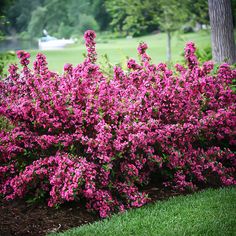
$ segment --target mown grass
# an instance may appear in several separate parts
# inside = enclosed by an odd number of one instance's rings
[[[166,201],[156,203],[137,209],[130,210],[122,214],[115,215],[108,219],[72,229],[63,233],[55,234],[50,234],[56,236],[88,236],[92,235],[101,236],[127,235],[142,236],[155,236],[159,235],[164,236],[182,236],[186,235],[197,236],[203,235],[222,236],[236,235],[236,188],[232,187],[215,190],[211,189],[191,195],[172,198]]]
[[[166,62],[166,33],[158,33],[160,34],[151,35],[140,37],[128,39],[124,38],[118,39],[106,39],[100,34],[96,38],[97,44],[96,46],[98,54],[98,64],[105,63],[107,62],[104,59],[104,55],[107,55],[110,62],[114,65],[119,63],[125,65],[128,57],[138,59],[137,50],[138,44],[141,42],[145,42],[149,45],[148,53],[151,57],[153,63]],[[63,67],[65,63],[72,63],[74,66],[83,61],[86,50],[85,46],[83,42],[83,38],[80,38],[76,44],[60,50],[52,50],[48,51],[32,50],[29,51],[31,55],[31,67],[38,52],[41,52],[46,55],[49,66],[51,70],[61,73],[63,71]],[[201,32],[184,34],[178,33],[174,33],[172,37],[172,62],[175,63],[183,60],[183,56],[182,56],[186,42],[191,41],[195,42],[198,48],[203,49],[210,45],[210,35],[209,31],[199,31]],[[14,60],[13,58],[9,63],[18,62],[16,56]],[[7,74],[7,65],[3,72]]]
[[[103,59],[103,55],[107,54],[110,62],[114,64],[119,63],[126,63],[126,56],[134,58],[138,60],[137,49],[139,42],[146,42],[149,46],[148,54],[152,57],[152,61],[155,63],[162,62],[166,62],[166,34],[164,33],[157,34],[129,39],[124,38],[120,39],[116,39],[104,40],[98,34],[97,41],[98,41],[97,45],[98,59],[100,63]],[[49,51],[42,51],[46,55],[49,63],[49,69],[56,71],[61,72],[65,63],[71,63],[75,65],[83,61],[84,57],[83,55],[86,51],[85,46],[82,42],[82,37],[76,45],[61,50]],[[202,32],[195,33],[183,34],[175,33],[172,38],[172,57],[173,63],[182,59],[181,53],[183,53],[184,45],[189,41],[194,41],[197,45],[197,47],[202,48],[206,47],[210,45],[210,33],[206,31],[200,31]],[[31,53],[33,60],[39,51],[39,50],[32,50]]]

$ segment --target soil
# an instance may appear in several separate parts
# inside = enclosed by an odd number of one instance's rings
[[[54,232],[61,232],[73,227],[78,227],[78,226],[100,220],[99,216],[91,212],[88,212],[83,206],[79,206],[78,203],[68,203],[63,205],[57,209],[48,207],[45,203],[43,204],[31,204],[27,203],[23,200],[14,200],[16,201],[6,202],[0,201],[0,236],[44,236],[49,233]],[[183,193],[176,192],[162,188],[150,186],[144,190],[148,193],[151,199],[151,202],[158,200],[163,200],[173,196],[183,194]]]
[[[23,200],[14,201],[1,204],[0,209],[0,236],[11,236],[15,235],[20,236],[42,236],[47,234],[51,232],[59,232],[74,227],[94,221],[99,219],[99,217],[74,204],[65,204],[57,209],[48,207],[45,203],[43,204],[31,204],[27,203]]]

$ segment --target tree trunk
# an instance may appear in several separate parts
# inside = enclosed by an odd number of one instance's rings
[[[167,61],[170,62],[171,60],[171,35],[170,31],[167,31]]]
[[[236,61],[236,51],[234,38],[233,25],[233,20],[231,6],[231,0],[208,0],[211,29],[211,38],[212,48],[213,60],[218,63],[226,62],[233,65]]]

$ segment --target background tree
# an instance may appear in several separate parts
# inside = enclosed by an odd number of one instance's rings
[[[167,33],[167,60],[170,61],[171,59],[171,34],[175,31],[180,29],[185,23],[190,22],[190,24],[194,24],[197,22],[200,24],[206,24],[208,21],[208,13],[207,2],[204,0],[182,0],[180,1],[174,0],[106,0],[106,6],[107,10],[111,16],[112,20],[110,24],[112,29],[116,31],[123,32],[127,35],[128,33],[134,36],[141,35],[145,33],[149,33],[155,30],[159,30],[163,31]]]
[[[209,17],[208,6],[208,2],[205,0],[187,0],[187,4],[186,8],[188,11],[188,20],[191,25],[195,27],[198,26],[200,30],[201,29],[203,24],[208,25],[209,25]]]
[[[178,29],[182,26],[191,24],[191,28],[196,21],[200,24],[207,24],[207,17],[208,13],[206,0],[183,0],[179,1],[175,0],[99,0],[67,0],[65,4],[65,0],[2,0],[1,11],[4,9],[6,20],[10,22],[8,27],[4,26],[2,27],[5,32],[12,35],[17,34],[28,35],[25,33],[30,32],[30,36],[34,37],[38,37],[42,35],[38,29],[46,28],[51,35],[62,37],[67,37],[74,34],[75,35],[82,34],[84,29],[87,27],[97,30],[106,31],[106,30],[117,31],[125,35],[137,36],[147,34],[157,30],[165,30],[166,22],[163,22],[163,13],[175,21],[172,28]],[[189,12],[187,17],[183,22],[178,20],[183,17],[182,11],[184,9]],[[184,7],[178,7],[182,4]],[[44,14],[41,13],[44,8]]]
[[[91,0],[92,10],[92,14],[97,22],[101,31],[104,31],[108,29],[110,24],[111,18],[108,12],[107,11],[105,4],[105,0]]]
[[[41,28],[46,28],[49,34],[60,37],[68,37],[74,34],[82,34],[83,29],[87,27],[95,30],[99,30],[100,23],[102,26],[102,30],[106,30],[109,24],[109,16],[105,9],[104,0],[67,0],[66,2],[63,0],[3,0],[0,11],[0,31],[4,31],[7,34],[12,36],[21,34],[22,32],[27,33],[32,37],[37,37],[42,36]],[[8,26],[2,24],[4,17],[4,21],[10,21]]]
[[[183,1],[170,0],[166,1],[167,0],[160,0],[159,2],[161,11],[159,19],[160,27],[163,31],[167,33],[167,61],[170,62],[171,58],[171,34],[175,31],[179,29],[187,19],[188,15],[187,2],[183,0]]]
[[[46,25],[46,14],[47,12],[45,7],[39,7],[37,8],[32,13],[32,15],[31,20],[28,26],[28,30],[30,34],[31,37],[38,36],[42,34],[42,32]]]
[[[233,27],[233,19],[232,15],[231,2],[228,0],[208,0],[209,8],[209,12],[211,28],[211,34],[212,48],[213,60],[218,63],[221,63],[225,61],[231,64],[236,63],[236,52],[234,36]]]
[[[19,33],[27,30],[28,25],[30,21],[32,13],[37,7],[43,4],[44,0],[19,0],[17,1],[12,1],[7,10],[7,14],[6,15],[9,22],[9,26],[7,30],[11,33]]]
[[[8,9],[11,2],[10,0],[3,0],[1,1],[0,14],[0,40],[3,39],[6,32],[7,19],[6,16],[7,12],[7,8]]]
[[[157,30],[159,26],[158,21],[159,9],[159,5],[158,1],[154,0],[106,0],[106,8],[112,19],[110,24],[112,29],[119,32],[123,32],[127,35],[137,36],[155,30]]]

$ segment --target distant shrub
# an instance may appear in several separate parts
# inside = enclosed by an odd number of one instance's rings
[[[192,26],[190,25],[184,25],[181,29],[182,32],[185,33],[190,33],[194,32],[194,30]]]
[[[79,32],[85,33],[84,32],[89,29],[94,30],[99,30],[99,28],[98,24],[94,18],[93,16],[84,14],[81,14],[79,23],[78,28]]]
[[[156,65],[150,63],[150,57],[146,54],[147,44],[141,43],[137,49],[141,59],[141,64],[130,58],[127,63],[128,71],[124,71],[119,67],[114,67],[113,77],[105,76],[96,63],[95,36],[94,31],[86,31],[85,36],[87,56],[84,62],[73,68],[71,64],[66,64],[62,75],[49,71],[44,54],[38,54],[32,70],[28,67],[30,54],[21,50],[17,54],[23,68],[20,72],[15,64],[9,67],[9,76],[0,82],[0,115],[6,117],[14,127],[11,131],[0,131],[0,193],[8,200],[26,196],[43,196],[48,199],[48,205],[53,206],[69,201],[86,201],[86,208],[98,211],[101,217],[107,217],[111,212],[120,211],[132,207],[140,207],[149,200],[142,187],[148,184],[152,174],[158,173],[164,186],[180,190],[189,189],[193,190],[210,184],[225,185],[235,184],[235,155],[232,150],[235,143],[235,96],[230,87],[232,80],[236,75],[236,70],[232,70],[228,64],[220,65],[218,71],[213,72],[213,62],[205,62],[201,67],[195,55],[196,50],[193,43],[187,43],[185,50],[186,65],[176,65],[176,70],[171,70],[163,63]]]

